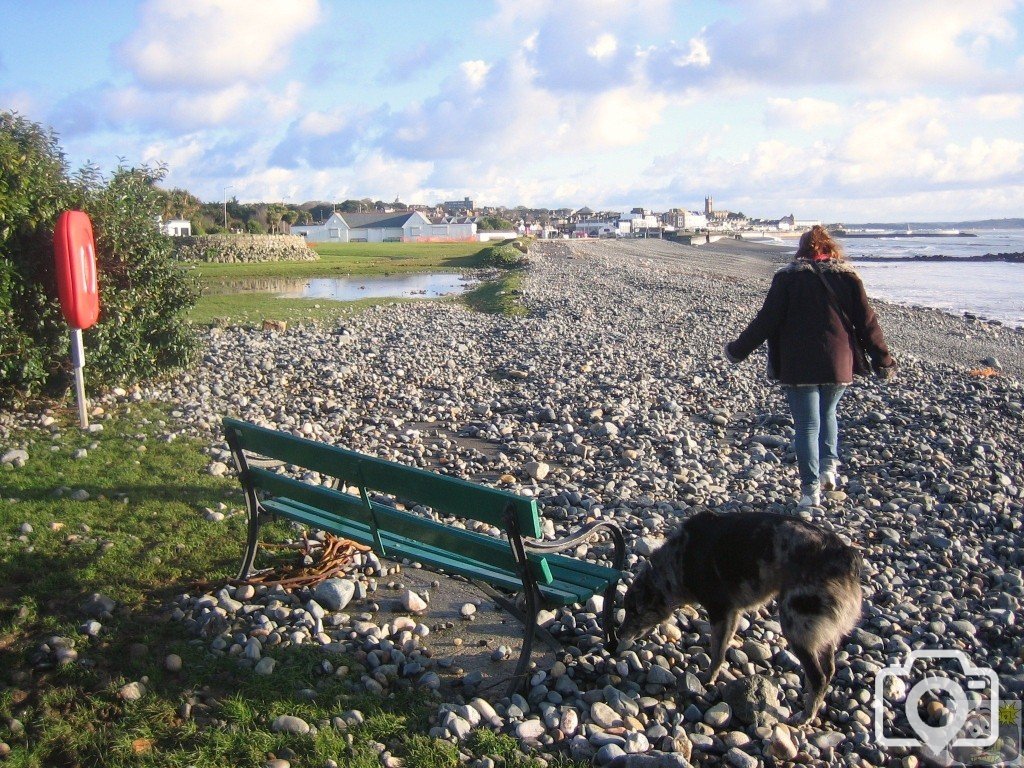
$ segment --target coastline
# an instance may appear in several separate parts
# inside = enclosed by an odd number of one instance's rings
[[[952,364],[966,368],[981,368],[983,359],[993,357],[998,360],[1004,373],[1019,378],[1024,377],[1024,330],[991,323],[981,319],[971,319],[929,307],[900,305],[873,298],[870,281],[864,285],[879,317],[887,339],[899,360],[908,356],[939,364]],[[655,240],[617,241],[626,245],[624,251],[632,258],[648,259],[651,264],[662,264],[686,273],[698,273],[713,278],[734,280],[738,300],[758,303],[762,300],[774,271],[791,259],[791,251],[785,248],[735,240],[724,240],[700,246],[690,246]],[[608,241],[596,241],[596,253],[606,249]]]

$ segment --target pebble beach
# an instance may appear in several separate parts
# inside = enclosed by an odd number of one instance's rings
[[[956,649],[998,674],[1004,698],[1024,697],[1024,577],[1024,386],[1024,331],[931,310],[874,303],[899,369],[894,381],[859,380],[840,401],[841,482],[816,509],[796,510],[799,484],[791,443],[793,428],[781,389],[766,380],[764,348],[736,367],[720,353],[759,309],[773,272],[789,257],[779,249],[728,240],[695,248],[658,240],[537,243],[531,249],[521,300],[528,313],[520,317],[485,316],[448,301],[374,306],[337,327],[299,327],[282,331],[210,328],[200,365],[172,379],[111,395],[110,400],[170,402],[169,436],[199,437],[210,445],[210,473],[229,474],[231,462],[218,425],[225,414],[392,460],[453,474],[538,498],[547,536],[558,538],[594,519],[614,520],[626,534],[631,572],[695,509],[764,510],[804,517],[864,549],[864,619],[837,655],[837,672],[822,714],[809,728],[789,728],[784,720],[801,706],[802,679],[771,605],[744,618],[718,683],[705,687],[710,629],[701,610],[684,609],[624,654],[610,655],[601,647],[600,600],[544,614],[542,625],[565,649],[553,666],[534,669],[525,695],[501,699],[430,653],[430,607],[408,592],[398,616],[373,601],[393,564],[363,554],[349,578],[293,592],[246,585],[181,596],[167,609],[188,631],[262,675],[274,673],[268,650],[308,643],[351,654],[366,667],[360,683],[369,691],[418,686],[439,697],[433,735],[458,741],[482,725],[510,733],[542,757],[564,754],[602,766],[775,765],[790,761],[818,765],[918,765],[912,749],[880,749],[873,735],[872,702],[876,674],[918,648]],[[361,716],[349,711],[329,727],[347,727]],[[892,711],[887,726],[901,733],[906,721]],[[318,726],[280,719],[280,731]],[[576,552],[577,557],[601,557],[597,546]],[[494,664],[515,664],[495,651]],[[929,715],[943,718],[940,702]]]

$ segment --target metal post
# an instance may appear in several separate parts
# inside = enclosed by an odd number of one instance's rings
[[[85,429],[89,426],[84,381],[84,351],[82,329],[73,328],[70,332],[71,346],[71,354],[74,372],[77,403],[81,428]]]
[[[233,185],[223,187],[223,204],[224,226],[225,230],[229,229],[228,228],[228,222],[226,202],[226,194],[227,190],[233,188]]]

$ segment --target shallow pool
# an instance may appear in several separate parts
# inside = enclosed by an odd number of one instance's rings
[[[297,279],[275,278],[256,278],[223,282],[218,287],[218,292],[227,293],[253,292],[272,293],[281,298],[317,298],[339,301],[351,301],[366,298],[432,298],[463,293],[475,285],[473,280],[457,273],[415,273],[411,274],[334,278],[311,278]]]

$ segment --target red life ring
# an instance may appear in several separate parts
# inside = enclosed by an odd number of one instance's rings
[[[90,218],[83,211],[65,211],[58,219],[54,234],[54,247],[57,287],[63,315],[71,328],[86,329],[95,324],[99,314],[99,302],[94,238]]]

